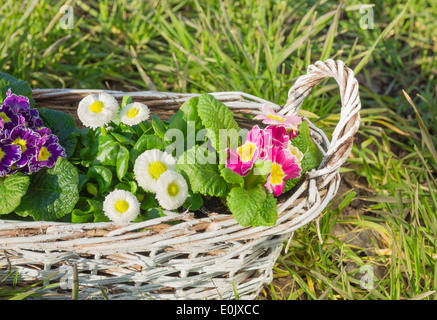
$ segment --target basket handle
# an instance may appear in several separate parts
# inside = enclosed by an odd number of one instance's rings
[[[359,111],[361,107],[358,82],[354,76],[354,71],[344,65],[344,61],[328,59],[326,62],[318,61],[308,67],[307,74],[299,77],[293,86],[289,90],[287,102],[279,112],[288,116],[297,114],[305,97],[309,95],[312,89],[325,78],[334,78],[339,86],[342,106],[340,120],[335,129],[332,135],[332,139],[321,165],[318,169],[337,169],[346,161],[352,149],[354,136],[358,129],[360,124],[360,116]]]

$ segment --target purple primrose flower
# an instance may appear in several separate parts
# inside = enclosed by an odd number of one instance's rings
[[[53,167],[60,156],[66,158],[65,150],[59,143],[58,137],[52,134],[51,130],[44,126],[37,109],[30,109],[29,98],[12,94],[10,88],[7,93],[7,96],[0,107],[0,176],[10,175],[19,172],[26,174],[38,171],[43,167]]]

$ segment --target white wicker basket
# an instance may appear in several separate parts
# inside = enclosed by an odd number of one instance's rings
[[[109,298],[122,299],[234,299],[234,284],[241,299],[255,299],[263,286],[272,281],[272,268],[285,244],[285,240],[297,229],[317,218],[336,193],[340,182],[339,168],[349,156],[360,121],[360,102],[357,81],[352,70],[339,61],[328,60],[309,66],[307,74],[298,78],[289,92],[288,100],[284,107],[241,92],[212,93],[217,98],[238,113],[259,113],[259,108],[264,102],[286,115],[296,114],[303,100],[322,79],[332,76],[337,82],[340,89],[342,107],[340,120],[334,131],[330,142],[324,133],[308,121],[312,138],[324,155],[320,168],[307,172],[303,182],[287,199],[279,203],[277,224],[272,227],[242,227],[232,216],[213,213],[203,218],[195,218],[192,213],[175,214],[122,227],[109,223],[94,223],[80,224],[53,222],[0,221],[0,272],[5,272],[9,264],[19,270],[19,278],[23,280],[42,280],[58,269],[65,271],[67,266],[77,265],[80,299],[103,298],[99,285],[105,288]],[[98,90],[43,89],[32,92],[37,105],[52,108],[75,114],[75,107],[83,97]],[[133,99],[147,104],[155,115],[164,116],[174,113],[182,103],[195,95],[155,92],[129,92]],[[53,289],[52,298],[70,298],[71,290]],[[242,127],[254,125],[247,118],[235,116]],[[118,91],[107,91],[120,100],[126,93]],[[60,271],[50,281],[59,281],[64,274]],[[164,222],[180,220],[179,224],[171,225]]]

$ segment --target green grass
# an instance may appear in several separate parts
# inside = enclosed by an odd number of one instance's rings
[[[323,244],[319,241],[315,222],[303,227],[294,234],[288,253],[283,253],[274,269],[275,281],[261,292],[260,298],[273,299],[435,299],[437,288],[437,222],[436,147],[437,111],[436,81],[437,5],[431,1],[385,1],[374,4],[374,29],[360,28],[360,5],[370,1],[268,1],[230,0],[212,1],[67,1],[74,9],[74,30],[59,28],[59,9],[66,1],[26,1],[22,5],[10,0],[0,6],[0,69],[28,82],[35,88],[105,88],[127,90],[153,90],[179,92],[243,91],[280,104],[286,103],[288,90],[298,76],[306,73],[306,68],[317,60],[330,58],[342,60],[355,71],[360,84],[362,124],[349,160],[342,169],[342,175],[347,183],[335,202],[324,211],[319,223]],[[331,80],[318,85],[301,108],[310,112],[311,120],[329,135],[339,119],[340,101],[337,85]],[[375,275],[373,289],[363,289],[360,284],[365,266],[382,271]],[[364,248],[352,238],[371,234],[372,248]],[[340,229],[349,230],[349,237],[333,232]]]

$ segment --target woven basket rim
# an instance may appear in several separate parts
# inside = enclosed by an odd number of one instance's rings
[[[168,216],[141,222],[121,226],[111,222],[93,222],[82,224],[68,222],[0,220],[0,231],[11,227],[17,229],[29,228],[58,227],[62,230],[68,231],[68,226],[72,229],[108,229],[106,236],[111,237],[117,236],[147,227],[151,228],[173,220],[185,221],[178,225],[165,229],[171,231],[185,229],[189,233],[201,224],[213,222],[218,223],[226,223],[232,227],[230,232],[238,236],[230,239],[242,239],[255,236],[260,237],[270,235],[289,233],[318,217],[319,214],[336,193],[340,181],[339,168],[348,156],[353,142],[353,137],[359,126],[359,112],[360,106],[356,80],[353,76],[353,71],[344,66],[344,62],[329,60],[324,63],[319,61],[309,67],[307,75],[301,76],[290,90],[289,99],[283,109],[278,105],[255,96],[242,92],[224,92],[212,93],[217,99],[238,102],[238,98],[253,102],[253,107],[246,103],[245,108],[251,109],[254,114],[259,113],[259,106],[264,103],[288,115],[297,113],[303,100],[317,83],[327,77],[334,77],[339,84],[342,100],[342,112],[340,121],[333,135],[333,140],[340,141],[345,135],[344,127],[353,122],[348,128],[347,148],[335,148],[336,153],[343,152],[339,155],[331,152],[332,144],[322,130],[313,125],[307,118],[303,117],[308,123],[313,140],[322,152],[324,156],[320,167],[307,172],[299,188],[284,202],[278,204],[278,218],[276,226],[254,227],[235,226],[239,224],[232,216],[213,213],[203,218],[193,218],[190,212],[179,214],[169,211],[163,211]],[[142,97],[152,97],[156,99],[168,99],[179,103],[199,94],[186,94],[150,91],[125,92],[116,90],[70,89],[37,89],[33,91],[35,100],[47,101],[51,99],[55,100],[67,96],[76,96],[80,97],[95,92],[107,92],[113,94],[118,100],[124,95],[130,95],[135,99]],[[301,214],[293,224],[289,223],[288,216],[293,216],[288,210],[290,206],[295,206],[291,210],[297,212],[306,208],[305,217]],[[326,164],[332,158],[337,159],[339,164],[332,166]],[[353,102],[353,111],[346,112],[348,101]],[[215,232],[216,226],[210,229],[202,229],[202,233]],[[235,103],[230,109],[240,109],[242,104]],[[336,131],[344,133],[339,139],[335,137]],[[317,188],[326,191],[322,197]],[[306,191],[306,196],[302,199],[297,198]],[[191,237],[199,242],[203,237]],[[320,177],[331,177],[328,182]],[[172,245],[173,241],[168,241],[168,245]],[[314,81],[314,73],[318,77]],[[314,209],[315,202],[319,206]],[[296,205],[297,200],[300,206]],[[345,83],[340,82],[345,79]]]

